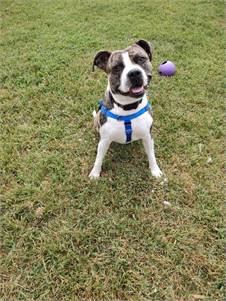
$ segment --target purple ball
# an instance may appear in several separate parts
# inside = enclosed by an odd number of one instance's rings
[[[174,63],[168,60],[166,61],[165,61],[159,65],[159,69],[158,70],[160,75],[165,76],[170,76],[174,75],[176,71],[176,67]]]

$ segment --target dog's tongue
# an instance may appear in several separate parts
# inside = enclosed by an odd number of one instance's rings
[[[144,87],[142,86],[138,87],[136,87],[131,89],[132,93],[139,94],[137,93],[142,93],[144,91]]]

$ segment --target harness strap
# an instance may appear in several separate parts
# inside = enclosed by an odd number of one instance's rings
[[[101,101],[100,104],[100,109],[103,114],[107,117],[109,117],[115,119],[119,121],[130,121],[138,117],[146,112],[150,107],[151,106],[149,102],[148,102],[146,106],[137,112],[133,114],[127,115],[126,116],[120,115],[115,114],[107,109],[104,105],[103,101]]]
[[[125,130],[126,136],[126,143],[127,143],[131,142],[132,138],[132,130],[131,121],[124,121]]]

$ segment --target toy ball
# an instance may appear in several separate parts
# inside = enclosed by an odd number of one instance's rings
[[[176,71],[176,67],[174,63],[168,60],[160,64],[158,70],[160,75],[165,76],[170,76],[174,75]]]

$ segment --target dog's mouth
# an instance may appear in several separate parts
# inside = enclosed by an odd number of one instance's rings
[[[144,94],[145,88],[143,85],[142,86],[138,86],[130,88],[130,93],[134,95],[135,96],[140,96]]]
[[[132,87],[130,87],[130,89],[126,92],[124,92],[119,89],[118,88],[116,93],[118,93],[125,96],[129,96],[135,98],[139,98],[143,96],[145,92],[146,88],[147,90],[148,85],[144,86],[145,85],[136,85]]]
[[[129,92],[124,92],[118,89],[117,92],[121,94],[121,95],[128,96],[129,96],[133,98],[139,98],[143,96],[145,92],[146,87],[147,89],[147,84],[146,86],[142,85],[138,85],[140,86],[135,86],[130,88],[128,91]]]

